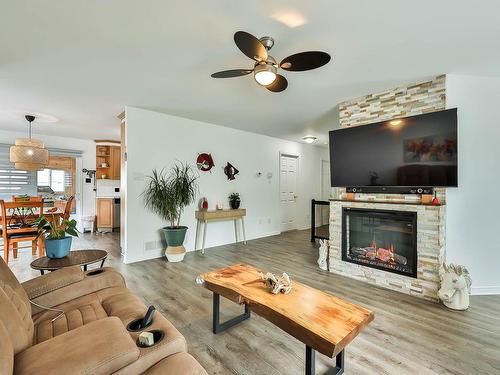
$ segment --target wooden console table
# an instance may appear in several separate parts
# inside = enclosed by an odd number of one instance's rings
[[[245,264],[237,264],[201,275],[204,287],[213,292],[213,324],[212,329],[214,334],[222,332],[250,318],[252,311],[261,316],[305,344],[306,348],[305,375],[315,375],[315,350],[335,360],[329,374],[341,375],[344,370],[344,349],[374,318],[374,312],[332,295],[292,280],[292,291],[287,295],[281,293],[276,295],[270,293],[260,278],[259,270]],[[223,323],[220,322],[220,296],[245,306],[245,312]]]
[[[198,248],[198,240],[200,228],[203,224],[202,254],[204,254],[205,248],[207,229],[207,225],[209,221],[234,220],[235,239],[235,243],[239,243],[238,226],[238,220],[242,221],[241,222],[241,227],[242,231],[243,241],[246,245],[245,229],[244,224],[244,218],[246,215],[246,209],[224,209],[222,210],[199,210],[195,212],[195,217],[197,221],[196,227],[195,242],[195,250],[199,249]]]

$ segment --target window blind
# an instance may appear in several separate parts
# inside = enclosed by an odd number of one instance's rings
[[[31,195],[36,195],[37,191],[35,172],[22,170],[16,170],[10,160],[9,154],[10,146],[1,144],[0,147],[0,199],[11,201],[13,195],[22,195],[26,194]]]

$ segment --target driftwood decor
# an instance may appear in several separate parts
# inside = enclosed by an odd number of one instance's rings
[[[269,291],[274,294],[279,294],[280,292],[285,294],[289,294],[292,289],[292,285],[291,281],[289,277],[286,273],[283,273],[282,276],[277,276],[274,274],[269,272],[265,274],[260,273],[260,278],[266,285]]]

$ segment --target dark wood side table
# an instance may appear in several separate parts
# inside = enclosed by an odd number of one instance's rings
[[[30,263],[31,269],[40,270],[41,274],[43,275],[45,271],[53,271],[62,268],[78,265],[83,267],[84,271],[86,271],[89,264],[101,262],[101,268],[103,266],[108,254],[106,250],[91,249],[87,250],[78,250],[70,251],[67,257],[56,259],[52,259],[45,256],[39,258]]]

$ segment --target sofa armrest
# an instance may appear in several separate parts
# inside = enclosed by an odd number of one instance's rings
[[[49,374],[55,375],[80,374],[111,374],[139,359],[139,350],[118,317],[108,317],[85,325],[33,346],[17,354],[14,359],[14,374],[30,375]]]
[[[84,273],[79,266],[73,266],[71,267],[63,268],[55,271],[35,278],[22,283],[22,285],[26,292],[30,300],[51,292],[55,290],[75,283],[83,280],[85,274]]]
[[[66,269],[62,269],[36,278],[28,281],[22,284],[27,293],[30,300],[39,305],[50,308],[67,302],[79,297],[93,293],[103,289],[115,287],[125,287],[125,282],[121,274],[110,267],[106,267],[85,272],[79,269],[75,270],[71,267],[74,270]],[[44,310],[32,304],[32,315]]]

